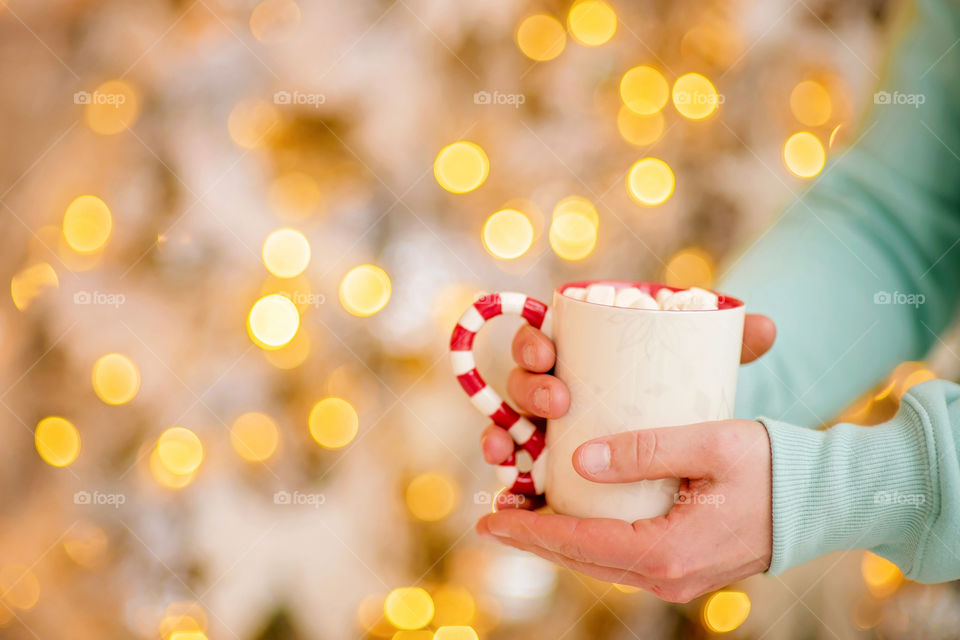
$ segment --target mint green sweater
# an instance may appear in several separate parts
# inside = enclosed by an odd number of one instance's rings
[[[887,375],[898,362],[923,358],[954,317],[960,293],[960,3],[949,0],[917,0],[892,52],[881,89],[891,94],[890,104],[874,104],[852,148],[835,156],[821,175],[734,264],[720,288],[745,298],[749,311],[770,315],[778,325],[777,343],[765,357],[741,370],[737,412],[741,417],[760,418],[768,431],[772,447],[773,557],[769,571],[772,575],[831,551],[866,547],[898,564],[907,577],[924,583],[960,579],[960,386],[940,379],[916,386],[904,396],[898,415],[883,425],[865,428],[842,423],[822,432],[814,429]]]

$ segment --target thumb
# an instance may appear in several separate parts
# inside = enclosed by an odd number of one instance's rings
[[[712,422],[673,427],[630,431],[588,441],[576,449],[573,454],[573,463],[577,472],[586,479],[602,483],[620,483],[667,478],[701,478],[709,476],[718,462],[715,450],[711,445],[723,424]]]

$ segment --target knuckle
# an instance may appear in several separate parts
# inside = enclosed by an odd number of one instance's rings
[[[658,439],[657,434],[655,429],[635,431],[634,446],[635,465],[638,470],[642,470],[650,468],[655,460],[657,455]]]

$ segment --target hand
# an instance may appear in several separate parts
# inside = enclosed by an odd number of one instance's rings
[[[765,570],[770,564],[772,543],[770,453],[766,430],[758,421],[728,420],[719,422],[627,432],[589,441],[574,451],[574,467],[580,475],[594,482],[613,483],[675,477],[684,477],[679,496],[683,496],[665,516],[629,522],[611,519],[586,519],[514,509],[500,511],[483,517],[477,524],[478,533],[601,580],[643,588],[670,602],[686,602],[700,595]]]
[[[508,394],[522,411],[541,418],[556,419],[565,414],[569,406],[569,393],[566,387],[559,379],[546,373],[554,367],[556,354],[552,341],[542,332],[525,324],[516,334],[512,346],[513,358],[519,366],[511,371],[507,385]],[[773,345],[777,331],[772,320],[766,316],[748,313],[745,318],[741,363],[748,363],[760,357]],[[514,444],[511,437],[501,428],[491,423],[481,434],[481,444],[486,462],[498,465],[514,451]],[[507,499],[501,502],[515,505],[520,501]],[[535,506],[537,501],[525,500],[522,504]]]

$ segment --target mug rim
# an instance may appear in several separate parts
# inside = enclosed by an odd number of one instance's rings
[[[654,297],[658,291],[665,288],[673,292],[682,291],[687,289],[649,281],[636,281],[616,279],[594,279],[590,280],[567,282],[556,287],[554,292],[562,296],[565,290],[572,287],[585,288],[593,284],[606,284],[621,287],[627,286],[639,288]],[[742,308],[746,305],[742,300],[711,289],[707,289],[718,296],[718,309],[705,309],[681,310],[685,313],[712,313]],[[602,307],[624,309],[628,311],[635,311],[657,313],[676,313],[676,310],[651,309],[637,309],[611,306],[567,297],[569,301]]]

